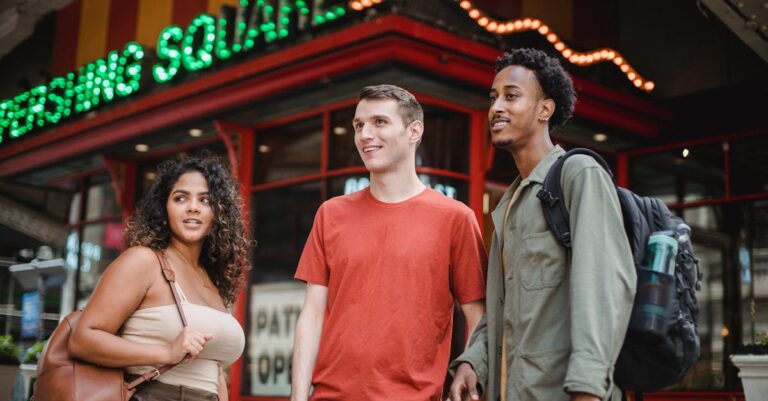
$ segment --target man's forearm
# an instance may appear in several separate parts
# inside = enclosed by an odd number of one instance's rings
[[[468,347],[471,338],[478,326],[485,311],[485,305],[484,300],[480,300],[461,305],[462,311],[465,317],[467,324],[468,330],[466,338],[467,338],[467,342],[466,346]]]
[[[291,401],[303,401],[308,399],[311,385],[312,374],[316,361],[319,348],[320,338],[323,322],[322,316],[318,318],[306,315],[303,312],[297,322],[293,356],[292,390]]]

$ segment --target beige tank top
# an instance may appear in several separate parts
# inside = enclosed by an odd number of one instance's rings
[[[185,361],[159,376],[157,380],[167,384],[188,386],[217,394],[219,366],[226,367],[237,359],[243,352],[245,341],[243,330],[239,323],[231,314],[206,306],[189,303],[178,283],[174,282],[190,328],[205,333],[211,333],[213,337],[194,361]],[[151,344],[169,344],[178,336],[183,326],[175,304],[172,304],[136,310],[125,322],[122,329],[121,337],[135,342]],[[153,370],[159,366],[139,366],[126,368],[127,373],[140,375]]]

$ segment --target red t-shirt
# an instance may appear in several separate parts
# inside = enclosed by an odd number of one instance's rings
[[[352,194],[328,200],[319,208],[295,275],[300,280],[328,287],[328,300],[317,360],[312,381],[315,388],[311,400],[388,400],[411,401],[439,400],[449,360],[454,299],[461,304],[484,299],[486,257],[478,224],[474,214],[467,206],[430,189],[400,203],[381,203],[366,189]]]

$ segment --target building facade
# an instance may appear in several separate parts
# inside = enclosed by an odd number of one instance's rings
[[[708,27],[713,38],[736,44],[700,48],[728,56],[729,82],[722,83],[712,71],[678,69],[677,53],[656,60],[650,43],[664,35],[651,29],[643,40],[634,33],[656,9],[638,11],[629,2],[556,1],[548,7],[532,1],[286,1],[244,0],[144,1],[75,0],[39,20],[36,52],[48,53],[45,78],[31,79],[26,89],[4,84],[0,106],[0,212],[6,265],[33,258],[20,250],[47,246],[66,262],[63,283],[48,290],[44,306],[45,330],[51,331],[60,316],[85,304],[105,267],[122,251],[122,224],[155,178],[157,163],[177,154],[207,148],[229,159],[241,185],[253,248],[248,285],[232,310],[247,332],[244,356],[229,369],[231,400],[284,400],[289,394],[293,331],[303,300],[303,285],[291,279],[318,207],[324,200],[365,188],[369,180],[354,145],[351,124],[358,91],[364,86],[389,82],[409,89],[425,108],[425,136],[417,155],[417,172],[426,185],[467,204],[475,212],[490,246],[491,212],[516,173],[511,156],[488,145],[487,92],[493,77],[493,61],[507,48],[533,46],[559,56],[573,76],[579,98],[573,122],[552,134],[563,147],[587,146],[601,153],[613,166],[618,183],[644,195],[660,197],[692,226],[694,247],[704,276],[699,323],[703,354],[700,362],[679,386],[648,399],[680,399],[700,395],[722,400],[743,397],[729,355],[768,329],[768,129],[753,113],[768,110],[764,98],[743,99],[767,89],[766,64],[722,25]],[[9,301],[3,320],[7,333],[18,333],[21,291],[5,272],[0,283]],[[694,4],[675,6],[669,13],[685,16],[682,30],[697,24]],[[1,60],[17,73],[30,52],[19,48]],[[464,342],[462,317],[455,315],[454,354]]]

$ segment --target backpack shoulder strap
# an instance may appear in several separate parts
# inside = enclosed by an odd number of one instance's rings
[[[542,201],[544,215],[548,226],[559,242],[568,249],[572,247],[572,242],[569,218],[569,214],[564,201],[564,196],[561,184],[562,169],[565,161],[570,157],[579,154],[587,155],[595,159],[609,175],[615,184],[615,180],[609,166],[601,156],[592,150],[584,148],[575,148],[567,152],[556,160],[548,172],[544,180],[541,190],[537,193],[537,197]]]

